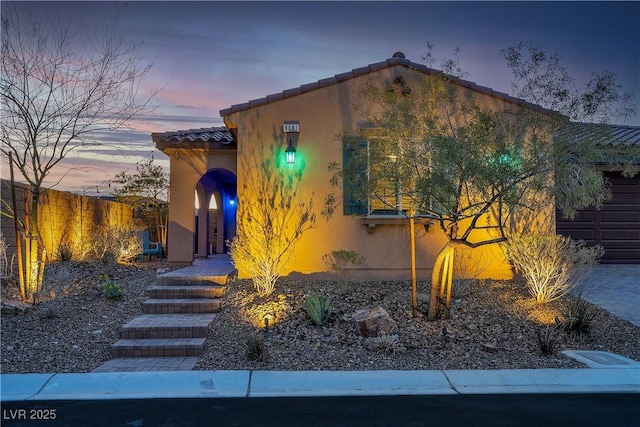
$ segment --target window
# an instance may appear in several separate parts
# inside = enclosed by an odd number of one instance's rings
[[[406,194],[403,193],[402,180],[400,176],[396,152],[397,148],[374,138],[365,139],[364,137],[351,137],[343,139],[343,165],[344,169],[343,190],[343,215],[397,215],[406,214],[411,204]]]

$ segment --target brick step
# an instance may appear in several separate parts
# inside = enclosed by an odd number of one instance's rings
[[[226,285],[234,279],[236,275],[235,272],[231,273],[225,272],[219,275],[199,276],[191,276],[173,275],[167,274],[158,276],[156,282],[157,285],[162,286],[222,286]]]
[[[209,314],[145,314],[135,318],[121,328],[119,336],[123,339],[148,339],[171,338],[207,338],[209,324],[213,321],[215,314],[211,313]]]
[[[212,298],[220,298],[224,293],[224,287],[220,286],[177,286],[157,285],[149,288],[149,295],[151,299],[189,299]]]
[[[113,344],[111,348],[111,355],[116,358],[127,357],[187,357],[200,355],[204,347],[205,338],[186,338],[168,339],[122,339]]]
[[[143,312],[146,314],[186,314],[213,313],[219,311],[221,304],[221,299],[217,298],[213,299],[208,299],[203,298],[199,299],[150,299],[144,302],[143,307]]]

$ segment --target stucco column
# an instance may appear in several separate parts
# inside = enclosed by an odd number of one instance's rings
[[[170,155],[170,202],[168,232],[169,234],[168,257],[169,263],[175,265],[189,265],[193,262],[195,221],[194,220],[194,196],[195,180],[186,167],[181,155]]]

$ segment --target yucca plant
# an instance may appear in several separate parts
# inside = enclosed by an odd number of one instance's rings
[[[321,326],[327,322],[332,312],[332,307],[331,303],[330,298],[323,295],[311,294],[307,294],[307,302],[305,308],[306,312],[316,325]]]
[[[569,335],[577,335],[579,336],[588,334],[595,318],[595,313],[587,301],[583,300],[581,294],[574,299],[571,299],[567,306],[566,306],[563,314],[564,320],[559,323]]]
[[[123,290],[121,286],[117,283],[116,279],[108,275],[101,275],[100,277],[103,294],[106,298],[113,299],[119,298],[123,295]]]
[[[550,355],[555,353],[557,349],[560,345],[559,339],[557,335],[556,326],[548,325],[545,327],[536,331],[539,348],[542,354],[546,355]]]
[[[243,343],[244,350],[246,358],[251,361],[262,362],[266,362],[268,357],[267,349],[264,342],[262,338],[257,335],[253,334],[246,337]]]

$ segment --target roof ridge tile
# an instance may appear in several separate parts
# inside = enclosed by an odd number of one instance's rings
[[[431,68],[423,64],[415,63],[403,57],[393,57],[384,61],[373,63],[363,67],[355,68],[350,71],[337,74],[332,77],[321,79],[315,82],[304,84],[297,87],[285,90],[276,94],[269,95],[240,104],[235,104],[228,108],[220,110],[221,117],[232,113],[245,110],[290,97],[302,94],[318,89],[342,82],[354,78],[395,66],[402,66],[430,75],[447,75],[443,71]],[[478,92],[486,94],[509,103],[525,106],[532,108],[538,111],[545,111],[558,114],[557,112],[547,109],[519,98],[514,97],[508,94],[477,84],[473,82],[449,75],[450,80],[454,83]]]

